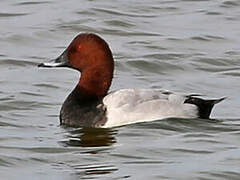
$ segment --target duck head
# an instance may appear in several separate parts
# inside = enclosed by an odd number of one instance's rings
[[[112,53],[107,43],[102,38],[95,34],[87,33],[84,33],[77,35],[66,49],[58,58],[54,59],[47,63],[42,63],[37,66],[40,67],[44,67],[48,68],[57,67],[66,67],[71,68],[77,70],[82,73],[79,81],[76,87],[76,91],[86,96],[100,98],[104,97],[106,95],[111,83],[113,77],[114,63]]]

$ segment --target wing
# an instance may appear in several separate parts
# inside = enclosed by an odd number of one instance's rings
[[[177,93],[173,93],[165,90],[157,89],[123,89],[112,93],[106,96],[103,100],[103,102],[106,108],[107,121],[104,127],[120,126],[132,123],[140,122],[157,120],[171,117],[194,118],[198,117],[198,109],[196,105],[187,103],[184,103],[187,98],[193,96]]]

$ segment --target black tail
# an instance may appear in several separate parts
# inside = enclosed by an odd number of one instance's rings
[[[214,105],[220,102],[225,99],[225,97],[218,99],[210,100],[206,100],[191,96],[190,96],[185,100],[184,104],[185,103],[193,104],[197,106],[199,110],[199,117],[205,119],[209,119],[210,114]]]

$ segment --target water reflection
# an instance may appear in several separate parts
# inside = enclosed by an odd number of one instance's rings
[[[97,128],[82,128],[74,129],[66,128],[68,134],[66,136],[66,140],[60,142],[63,146],[80,147],[93,147],[110,146],[117,142],[116,141],[115,135],[116,136],[118,132],[117,129],[113,129]]]

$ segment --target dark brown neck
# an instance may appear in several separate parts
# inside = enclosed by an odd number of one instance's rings
[[[76,88],[76,90],[81,97],[81,98],[85,99],[100,99],[107,95],[107,93],[111,85],[111,83],[113,76],[113,70],[109,70],[101,68],[98,67],[98,68],[87,69],[81,73],[81,77],[79,82]]]

